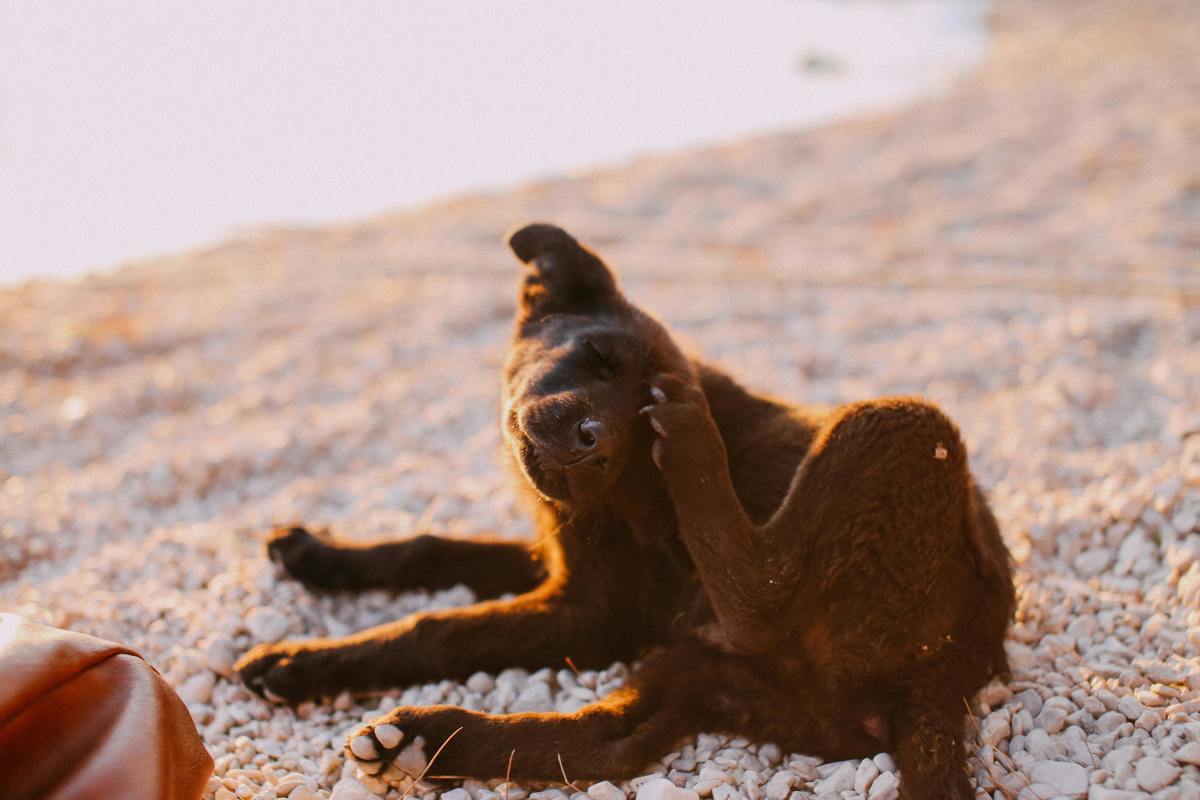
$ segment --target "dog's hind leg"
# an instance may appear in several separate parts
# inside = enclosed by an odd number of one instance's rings
[[[939,410],[913,399],[881,400],[848,407],[822,427],[778,511],[764,525],[753,526],[733,488],[725,448],[700,386],[683,376],[662,375],[652,385],[653,403],[644,409],[658,436],[653,452],[674,501],[680,532],[712,603],[725,645],[734,652],[768,652],[794,629],[799,605],[832,592],[831,604],[889,608],[899,614],[915,604],[923,626],[945,634],[954,620],[940,619],[954,610],[921,600],[934,584],[949,592],[971,579],[973,566],[967,516],[970,487],[964,446],[954,425]]]
[[[313,589],[355,591],[380,588],[393,590],[442,589],[461,584],[467,586],[482,600],[509,593],[521,593],[533,589],[545,576],[542,563],[525,543],[512,541],[455,539],[425,534],[402,540],[365,544],[341,542],[324,533],[297,526],[278,528],[268,537],[267,552],[292,577]]]
[[[620,779],[635,776],[666,753],[681,739],[705,731],[722,732],[775,742],[788,751],[813,752],[843,757],[872,754],[879,746],[862,735],[840,741],[817,714],[810,713],[796,696],[765,675],[754,659],[726,655],[693,643],[654,653],[644,660],[623,688],[573,713],[527,713],[491,715],[451,706],[400,707],[349,736],[349,752],[370,772],[403,783],[405,772],[425,767],[409,748],[420,737],[425,759],[449,739],[428,774],[486,779],[505,778],[512,755],[512,780],[563,783],[576,780]]]

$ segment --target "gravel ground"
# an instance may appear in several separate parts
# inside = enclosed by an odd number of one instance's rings
[[[982,794],[1028,800],[1200,797],[1200,159],[1199,6],[1192,2],[1000,1],[990,62],[946,95],[885,116],[666,156],[329,229],[265,231],[221,246],[77,281],[32,283],[0,292],[0,606],[37,620],[118,640],[143,652],[182,693],[218,766],[207,797],[369,798],[340,752],[345,733],[397,703],[451,702],[488,710],[570,709],[621,684],[624,664],[596,673],[510,671],[286,710],[257,700],[229,678],[231,661],[254,642],[352,631],[418,609],[469,603],[468,591],[318,597],[274,576],[260,545],[268,526],[291,519],[328,523],[344,537],[404,536],[414,531],[530,533],[498,460],[498,371],[512,315],[516,268],[498,243],[502,229],[530,218],[552,218],[600,246],[621,270],[630,294],[751,385],[815,403],[917,391],[943,405],[960,423],[1018,565],[1019,613],[1009,641],[1014,679],[977,697],[972,766]],[[713,798],[896,797],[890,758],[828,765],[763,744],[702,735],[629,784],[591,786],[591,798],[668,797],[676,784]],[[468,783],[451,800],[490,799],[504,789]],[[566,797],[576,790],[550,786],[533,797]]]

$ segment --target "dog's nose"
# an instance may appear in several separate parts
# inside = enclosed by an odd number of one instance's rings
[[[607,436],[607,427],[599,420],[588,418],[581,422],[577,429],[578,444],[576,450],[585,451],[601,448],[606,444]]]

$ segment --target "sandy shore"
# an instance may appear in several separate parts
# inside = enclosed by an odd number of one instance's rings
[[[555,220],[601,248],[620,271],[629,293],[750,384],[812,403],[920,391],[958,418],[1019,566],[1020,608],[1010,643],[1015,678],[979,698],[972,767],[982,790],[999,797],[1195,797],[1200,790],[1200,126],[1200,6],[1189,0],[1094,2],[1000,0],[993,54],[980,71],[944,95],[888,115],[664,156],[329,229],[276,231],[70,283],[40,282],[0,291],[0,604],[34,619],[118,640],[140,650],[182,692],[219,767],[208,796],[272,798],[283,784],[294,798],[366,796],[339,754],[344,733],[397,702],[460,702],[491,709],[554,708],[621,681],[623,666],[592,676],[516,672],[302,707],[298,714],[254,699],[229,678],[229,661],[258,638],[347,632],[420,608],[470,602],[467,592],[317,598],[272,575],[260,548],[266,527],[291,518],[327,523],[345,537],[403,536],[415,530],[529,532],[497,459],[498,372],[513,310],[516,268],[498,243],[502,230],[532,217]],[[889,791],[865,763],[825,765],[754,743],[703,736],[648,770],[725,799],[856,794],[879,800]]]

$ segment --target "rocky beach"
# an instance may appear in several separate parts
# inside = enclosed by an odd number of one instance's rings
[[[804,402],[825,403],[918,392],[957,419],[1015,560],[1020,604],[1008,643],[1013,675],[975,698],[970,763],[979,795],[1001,799],[1200,797],[1200,154],[1200,6],[1189,0],[998,0],[991,16],[993,43],[984,64],[942,94],[889,113],[665,155],[325,228],[264,230],[217,246],[70,281],[35,281],[0,289],[0,610],[128,644],[162,672],[186,702],[217,765],[206,799],[360,800],[403,793],[374,784],[342,752],[346,734],[397,704],[452,703],[486,711],[572,710],[622,684],[631,664],[593,672],[515,670],[284,709],[257,698],[231,677],[233,660],[256,642],[352,632],[421,609],[470,603],[469,591],[317,596],[276,574],[261,544],[271,526],[298,519],[361,540],[431,531],[525,537],[531,531],[499,456],[499,372],[514,310],[518,269],[499,240],[508,227],[534,218],[555,221],[604,251],[633,300],[656,311],[687,341],[752,386]],[[632,781],[593,784],[540,787],[442,784],[427,791],[454,800],[591,800],[896,798],[900,779],[889,756],[836,764],[713,733],[697,737]]]

